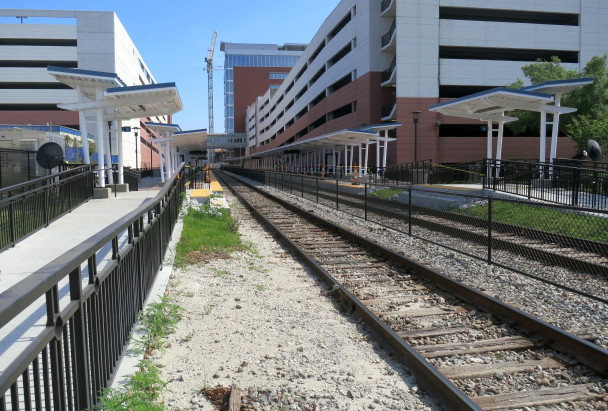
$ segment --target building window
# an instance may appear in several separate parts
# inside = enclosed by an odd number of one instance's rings
[[[533,62],[539,59],[548,61],[555,56],[559,58],[562,63],[578,63],[579,59],[579,55],[578,51],[566,50],[525,49],[505,48],[468,47],[440,46],[439,51],[439,58],[450,59],[492,60],[511,61],[520,61]]]
[[[269,74],[269,79],[282,80],[287,78],[288,73],[278,73],[272,72],[270,73]]]
[[[525,10],[508,10],[459,7],[439,7],[439,19],[502,22],[518,23],[539,24],[579,26],[579,14],[570,13],[538,12]]]
[[[271,84],[269,88],[272,90],[276,90],[279,89],[280,85],[278,84]]]

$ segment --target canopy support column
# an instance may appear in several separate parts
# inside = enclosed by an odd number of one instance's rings
[[[557,150],[558,136],[559,128],[560,116],[559,112],[554,112],[552,122],[552,131],[550,153],[550,157],[549,162],[552,164],[557,155]],[[555,101],[554,106],[561,106],[561,93],[559,93],[554,96]]]
[[[81,135],[83,154],[83,164],[90,164],[89,147],[88,136],[88,132],[86,118],[86,111],[83,109],[78,110],[79,116],[79,126]],[[76,87],[79,97],[79,101],[82,103],[86,102],[86,97],[82,91],[82,87],[78,86]]]
[[[104,146],[106,161],[109,170],[108,173],[108,182],[110,185],[114,184],[114,179],[112,165],[112,159],[111,136],[111,128],[110,124],[103,124],[104,130]]]
[[[539,163],[544,163],[546,159],[546,139],[547,135],[546,131],[547,131],[547,111],[541,111],[541,115],[540,136],[539,159]]]
[[[103,112],[103,108],[99,108],[95,110],[96,112],[96,140],[98,164],[98,183],[99,187],[105,187],[104,144],[104,133]],[[96,101],[101,101],[103,89],[98,88],[96,91]]]
[[[115,125],[116,134],[117,138],[118,152],[118,184],[124,184],[124,155],[123,151],[122,132],[122,120],[116,120]]]

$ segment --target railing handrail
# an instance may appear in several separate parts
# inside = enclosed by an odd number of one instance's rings
[[[79,167],[68,170],[58,173],[52,174],[48,176],[41,177],[21,183],[6,187],[0,189],[0,198],[6,192],[18,190],[29,185],[33,185],[44,181],[49,179],[53,179],[59,177],[69,174],[78,174],[82,172],[87,172],[91,170],[92,165],[84,165]]]
[[[101,248],[143,215],[161,203],[173,188],[178,174],[182,172],[185,163],[182,163],[178,172],[161,189],[157,195],[151,202],[147,202],[111,225],[103,229],[69,251],[58,257],[0,294],[0,328],[6,325],[13,317],[42,296],[61,279],[77,268],[90,256],[93,251]],[[0,374],[0,394],[3,387],[2,374]]]
[[[572,166],[570,166],[557,163],[539,162],[529,162],[518,160],[508,160],[487,158],[483,160],[496,164],[500,163],[501,167],[508,164],[518,164],[535,167],[552,168],[576,170],[584,171],[597,172],[608,172],[608,170],[599,169],[595,168]]]

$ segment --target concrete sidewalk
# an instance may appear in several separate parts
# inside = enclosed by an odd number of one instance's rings
[[[39,230],[10,248],[0,253],[0,294],[73,248],[124,217],[145,203],[152,202],[160,190],[158,179],[143,179],[139,191],[113,194],[109,199],[92,199],[52,223],[47,227]],[[45,326],[46,314],[44,295],[0,330],[0,373],[4,372],[27,344],[33,341]],[[69,290],[67,278],[59,282],[60,307],[64,307],[69,301]],[[97,255],[98,269],[111,260],[111,244],[107,244]],[[119,236],[119,243],[125,243],[127,239],[126,231]],[[83,267],[83,283],[87,280],[87,269]]]

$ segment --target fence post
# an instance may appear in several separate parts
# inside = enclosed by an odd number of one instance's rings
[[[572,205],[577,207],[579,200],[580,178],[580,169],[576,168],[575,170],[574,168],[574,175],[572,191]]]
[[[48,227],[49,223],[49,192],[48,185],[43,191],[44,208],[45,226]],[[50,181],[46,180],[48,184],[49,182]]]
[[[364,195],[364,218],[366,222],[368,220],[367,211],[368,193],[368,184],[369,183],[365,182]]]
[[[316,177],[316,202],[318,205],[319,201],[319,177]]]
[[[289,174],[290,194],[293,194],[293,174]]]
[[[304,177],[302,174],[301,181],[301,197],[304,198]]]
[[[487,220],[488,226],[488,247],[487,256],[488,254],[487,261],[487,273],[490,274],[492,273],[492,208],[493,202],[492,197],[488,197],[488,216]]]
[[[16,236],[15,222],[14,209],[14,203],[10,198],[10,191],[9,193],[9,216],[10,236],[10,240],[11,246],[15,246]]]
[[[339,181],[340,180],[336,179],[336,210],[339,210]]]
[[[408,204],[408,231],[410,242],[410,246],[413,242],[412,233],[412,188],[410,185],[409,189]]]
[[[528,195],[527,197],[529,201],[531,198],[532,179],[533,179],[532,169],[532,165],[530,162],[528,165],[528,174],[529,178],[528,187]]]
[[[284,173],[281,173],[281,191],[284,191]]]

